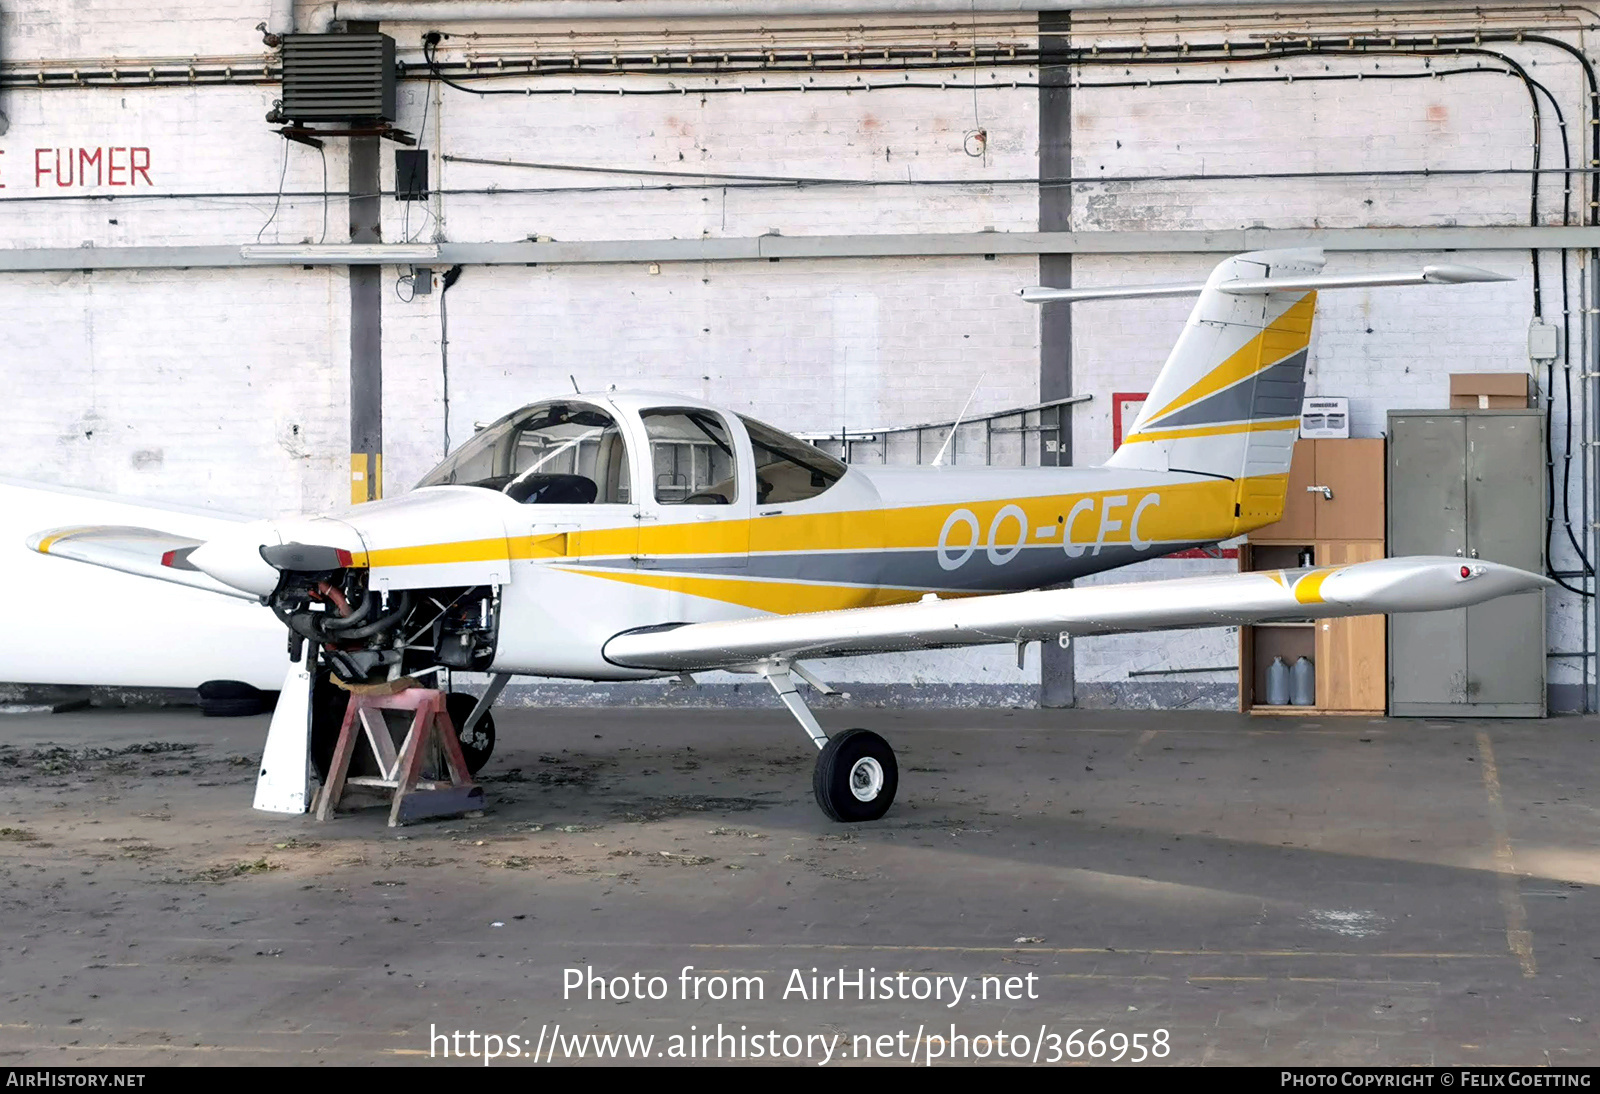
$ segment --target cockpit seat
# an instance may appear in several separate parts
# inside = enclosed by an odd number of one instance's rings
[[[591,479],[584,476],[572,474],[535,474],[518,477],[505,486],[503,492],[517,502],[525,504],[593,504],[598,496],[598,484]]]

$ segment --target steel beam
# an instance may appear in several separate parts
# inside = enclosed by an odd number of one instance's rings
[[[575,242],[439,243],[437,265],[545,265],[945,256],[1190,253],[1227,255],[1251,250],[1311,246],[1334,252],[1436,251],[1524,251],[1534,249],[1600,249],[1600,227],[1485,227],[1310,229],[1254,229],[1219,231],[1004,232],[740,237],[703,239],[604,240]],[[381,252],[369,263],[351,263],[347,253],[321,257],[313,244],[285,257],[244,258],[238,245],[155,247],[0,248],[0,272],[286,266],[409,265],[413,259],[386,262]]]

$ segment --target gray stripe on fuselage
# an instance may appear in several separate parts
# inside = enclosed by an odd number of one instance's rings
[[[940,552],[933,548],[761,554],[750,554],[747,565],[730,566],[730,556],[651,556],[636,563],[630,558],[575,559],[577,565],[621,569],[637,569],[642,573],[667,573],[860,586],[878,586],[959,591],[1020,591],[1065,583],[1080,577],[1201,545],[1198,541],[1178,543],[1155,543],[1140,551],[1129,544],[1105,544],[1096,551],[1094,544],[1084,545],[1080,557],[1068,556],[1061,544],[1036,544],[996,550],[1001,562],[992,562],[986,549],[980,545],[968,555],[965,547],[944,549],[945,562],[963,561],[950,569],[941,564]]]

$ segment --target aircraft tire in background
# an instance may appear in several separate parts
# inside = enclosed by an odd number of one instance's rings
[[[471,738],[460,736],[460,742],[469,773],[476,775],[491,757],[496,741],[495,723],[491,712],[486,711],[475,727]],[[447,695],[446,708],[452,722],[459,734],[477,703],[477,697],[465,692],[452,692]]]
[[[266,694],[248,683],[232,680],[211,680],[201,684],[197,689],[198,705],[203,715],[209,717],[237,717],[258,715],[272,708]]]
[[[898,783],[898,768],[893,749],[880,735],[865,729],[852,728],[831,738],[819,754],[814,771],[813,788],[818,805],[831,819],[842,822],[870,821],[881,818],[893,803]]]

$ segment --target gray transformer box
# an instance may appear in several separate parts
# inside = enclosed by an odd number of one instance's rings
[[[1387,470],[1387,533],[1389,555],[1440,555],[1497,562],[1541,574],[1545,572],[1544,416],[1538,409],[1390,412],[1388,416]],[[1543,589],[1460,609],[1389,617],[1389,713],[1396,716],[1481,717],[1543,717],[1546,712],[1546,609]]]
[[[396,116],[396,74],[394,39],[379,33],[332,33],[328,34],[289,34],[282,39],[282,116],[296,123],[327,122],[341,123],[392,122]]]

